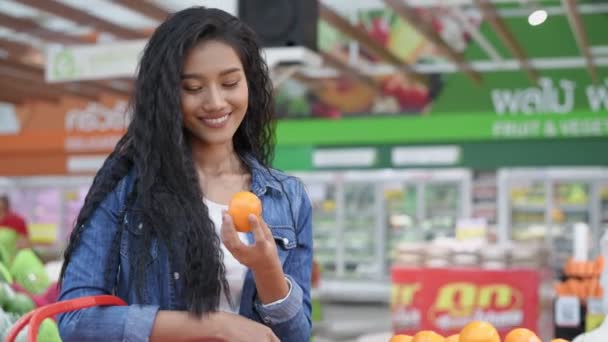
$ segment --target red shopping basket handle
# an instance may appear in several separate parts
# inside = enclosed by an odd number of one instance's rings
[[[5,342],[14,342],[20,331],[30,322],[30,328],[27,335],[27,342],[36,342],[39,328],[43,320],[57,314],[87,308],[97,306],[121,306],[128,305],[123,300],[117,297],[109,295],[94,296],[84,297],[53,303],[36,309],[26,314],[17,321],[10,330],[6,338]]]

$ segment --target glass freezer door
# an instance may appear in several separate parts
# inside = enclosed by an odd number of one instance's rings
[[[590,225],[590,229],[593,229],[591,219],[590,184],[580,181],[556,180],[552,182],[552,197],[553,201],[550,213],[551,225],[551,232],[552,248],[556,262],[556,266],[562,265],[573,252],[574,226],[577,223],[586,223]]]
[[[377,221],[376,188],[374,183],[353,182],[349,183],[344,183],[344,221],[343,232],[344,278],[365,279],[377,278],[378,274],[380,273],[376,248],[377,244],[377,236],[376,231]]]
[[[444,183],[427,183],[424,188],[424,219],[421,225],[424,232],[424,240],[430,240],[440,237],[451,237],[455,236],[455,228],[456,222],[461,215],[460,203],[461,201],[461,188],[459,183],[453,182],[446,182]]]
[[[601,237],[608,228],[608,182],[606,182],[601,184],[599,191],[600,199],[600,210],[599,214],[600,222],[600,229],[598,237]]]
[[[335,184],[317,183],[305,185],[312,204],[313,212],[312,219],[314,258],[320,265],[324,276],[331,278],[336,276],[337,268],[337,237],[338,231],[337,208],[337,190]]]
[[[510,212],[510,224],[511,238],[516,241],[520,241],[541,240],[546,238],[548,231],[546,214],[548,204],[547,200],[548,196],[548,189],[545,181],[525,180],[518,180],[512,182],[509,187],[508,197]]]
[[[388,273],[395,257],[396,249],[401,242],[412,242],[421,241],[422,237],[418,228],[419,211],[418,198],[418,186],[414,184],[406,184],[399,182],[387,183],[383,185],[383,193],[386,222],[386,236],[385,273]]]

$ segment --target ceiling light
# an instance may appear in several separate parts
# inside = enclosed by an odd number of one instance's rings
[[[533,26],[537,26],[543,23],[544,23],[548,16],[547,12],[544,10],[537,10],[535,11],[529,15],[528,20],[529,24]]]

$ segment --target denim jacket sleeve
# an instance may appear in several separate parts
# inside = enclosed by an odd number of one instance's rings
[[[266,325],[270,327],[281,341],[298,342],[309,342],[311,331],[311,306],[310,297],[312,254],[312,209],[311,204],[302,184],[298,181],[295,193],[300,204],[296,223],[297,245],[290,253],[284,264],[283,270],[291,285],[290,293],[284,300],[272,305],[264,305],[256,298],[254,305],[256,310]]]
[[[124,205],[125,179],[101,203],[87,223],[81,235],[79,244],[74,250],[66,270],[59,300],[66,300],[86,296],[112,294],[112,287],[105,282],[106,265],[109,261],[108,256],[119,225],[120,213]],[[127,306],[98,307],[69,312],[59,316],[59,329],[62,340],[66,342],[73,341],[148,341],[156,315],[159,310],[158,306],[136,305]],[[116,265],[112,265],[110,279],[115,279],[118,269],[118,260]]]

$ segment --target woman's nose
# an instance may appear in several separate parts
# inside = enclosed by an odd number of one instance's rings
[[[203,102],[203,109],[207,112],[218,112],[222,110],[226,106],[226,102],[220,89],[214,86],[215,87],[209,87],[207,93]]]

